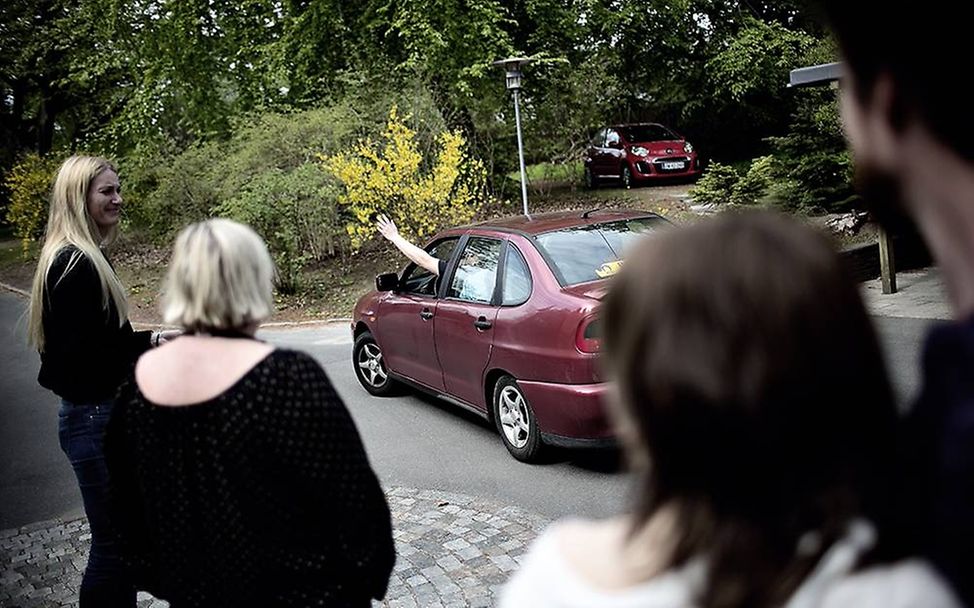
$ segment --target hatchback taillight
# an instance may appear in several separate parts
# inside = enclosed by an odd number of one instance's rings
[[[578,350],[584,353],[599,353],[601,344],[601,323],[599,318],[593,315],[584,318],[579,325],[576,334],[576,346]]]

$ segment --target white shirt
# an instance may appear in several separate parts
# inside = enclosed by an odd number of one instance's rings
[[[499,608],[693,608],[695,596],[704,575],[702,562],[694,561],[679,569],[672,570],[626,589],[608,590],[597,588],[585,580],[566,559],[558,545],[557,535],[560,524],[556,523],[548,528],[533,544],[518,570],[502,590]],[[924,561],[911,559],[892,564],[875,566],[823,582],[806,580],[794,594],[815,597],[814,605],[820,608],[963,608],[942,580]],[[809,594],[812,585],[820,587]]]
[[[476,266],[459,266],[457,272],[457,277],[462,280],[462,286],[459,295],[461,299],[483,302],[488,302],[492,299],[494,284],[494,272],[487,269]]]

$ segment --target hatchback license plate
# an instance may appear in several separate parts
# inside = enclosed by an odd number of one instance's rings
[[[685,165],[684,162],[664,162],[661,167],[665,170],[674,170],[683,169]]]

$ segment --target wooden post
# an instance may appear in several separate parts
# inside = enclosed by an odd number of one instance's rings
[[[882,290],[884,294],[892,294],[897,292],[896,279],[895,259],[892,239],[885,229],[880,226],[878,235],[882,286]]]

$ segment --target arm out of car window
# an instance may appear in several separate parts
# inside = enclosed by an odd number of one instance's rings
[[[377,219],[377,228],[381,235],[392,243],[410,260],[435,275],[439,276],[439,260],[421,248],[409,242],[399,234],[398,230],[393,221],[384,215],[380,215]]]

